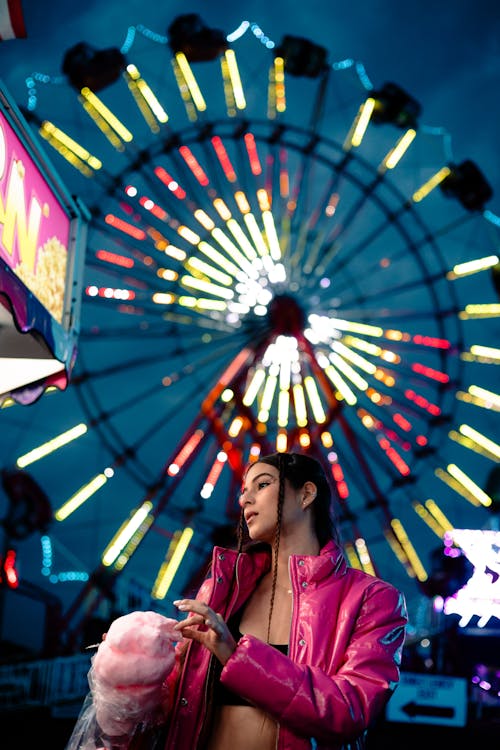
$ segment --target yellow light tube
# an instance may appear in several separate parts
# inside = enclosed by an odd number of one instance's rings
[[[349,405],[353,405],[357,403],[357,397],[348,385],[337,371],[333,365],[329,365],[325,368],[325,372],[337,390]]]
[[[251,213],[244,214],[244,219],[251,236],[259,255],[262,257],[269,255],[269,250],[263,238],[254,215]]]
[[[289,392],[286,390],[280,390],[278,398],[278,423],[279,427],[286,427],[288,423],[289,401]]]
[[[452,271],[448,272],[447,279],[454,279],[470,275],[491,268],[500,262],[499,256],[495,255],[492,255],[458,264],[453,267]]]
[[[447,177],[451,174],[451,169],[448,167],[443,167],[417,190],[412,194],[412,200],[416,203],[421,201]]]
[[[472,304],[466,305],[465,309],[459,313],[459,318],[462,319],[487,318],[500,316],[500,303],[491,303],[487,304]]]
[[[439,507],[435,501],[431,497],[425,501],[425,506],[444,530],[445,531],[450,531],[455,527],[449,520]]]
[[[228,429],[228,435],[233,438],[237,437],[240,432],[243,425],[243,417],[239,416],[234,418],[231,424]]]
[[[414,510],[417,514],[436,536],[443,538],[445,530],[424,505],[416,501],[412,501],[412,506]]]
[[[295,383],[292,388],[297,424],[300,427],[305,427],[308,421],[306,403],[304,394],[304,390],[301,383]]]
[[[214,230],[215,224],[205,211],[201,209],[194,210],[194,216],[200,223],[203,227],[209,231]]]
[[[352,147],[358,147],[361,143],[366,131],[376,103],[375,99],[369,96],[361,106],[345,141],[343,147],[344,150],[348,150]]]
[[[492,500],[473,480],[454,464],[448,464],[447,469],[448,473],[468,490],[484,507],[488,507],[492,504]]]
[[[413,129],[408,129],[397,142],[394,148],[388,152],[388,153],[377,170],[382,173],[385,169],[393,169],[401,159],[413,141],[416,135],[416,131]]]
[[[234,98],[237,109],[242,110],[246,108],[246,102],[244,94],[239,71],[234,50],[228,49],[225,53],[225,59],[227,63],[227,67],[230,81],[232,86]]]
[[[367,390],[369,386],[368,382],[351,367],[339,354],[332,352],[329,356],[330,360],[335,367],[339,370],[358,388],[363,391]]]
[[[196,270],[206,275],[224,285],[228,286],[232,284],[234,280],[234,277],[221,271],[219,271],[209,264],[196,257],[190,257],[185,264],[188,270]]]
[[[500,395],[483,388],[475,385],[471,385],[468,390],[471,395],[478,398],[484,399],[484,401],[489,402],[495,407],[500,408]]]
[[[339,341],[333,341],[331,346],[333,350],[341,354],[342,356],[350,361],[361,369],[369,374],[375,374],[377,370],[376,366],[349,348]]]
[[[241,270],[217,250],[210,245],[206,241],[201,241],[198,245],[199,250],[211,260],[222,268],[234,277],[237,277]]]
[[[145,501],[120,528],[104,551],[101,560],[104,566],[110,566],[116,559],[140,526],[145,520],[153,507],[151,501]]]
[[[179,532],[175,533],[167,551],[166,559],[160,568],[151,593],[152,597],[156,599],[164,599],[174,579],[180,565],[192,539],[194,531],[191,527],[186,527],[179,536]]]
[[[80,92],[82,96],[106,121],[123,141],[128,142],[132,141],[133,135],[113,113],[88,87],[84,87]]]
[[[175,56],[177,63],[188,88],[194,103],[198,111],[201,112],[206,110],[206,103],[203,97],[189,63],[184,53],[178,52]]]
[[[319,394],[317,389],[316,382],[312,376],[306,376],[304,379],[304,384],[311,406],[315,420],[319,424],[326,422],[326,416],[322,406]]]
[[[277,377],[273,375],[269,375],[267,378],[259,407],[261,411],[269,412],[273,399],[277,383]]]
[[[251,406],[255,400],[260,389],[265,379],[266,375],[266,371],[262,368],[258,368],[255,372],[249,385],[242,399],[242,403],[246,406]]]
[[[371,575],[375,575],[375,572],[368,548],[364,539],[362,538],[357,538],[355,541],[355,545],[357,553],[359,557],[363,570]]]
[[[229,219],[227,222],[227,226],[249,260],[251,261],[258,257],[255,249],[250,242],[237,221],[233,219]]]
[[[489,439],[479,432],[468,425],[462,424],[459,428],[459,432],[472,440],[482,447],[487,451],[500,460],[500,445]]]
[[[500,360],[500,349],[479,345],[472,345],[470,348],[470,352],[475,356],[485,357],[496,360]]]
[[[52,123],[46,120],[40,125],[40,134],[46,138],[49,136],[54,139],[74,153],[77,157],[88,164],[91,168],[96,170],[102,168],[102,162],[70,137]]]
[[[393,518],[391,521],[391,526],[409,561],[412,566],[418,580],[424,582],[428,577],[427,573],[406,532],[402,524],[399,519]]]
[[[278,261],[281,259],[281,250],[272,212],[267,210],[262,212],[262,216],[270,250],[271,259]]]
[[[331,318],[330,321],[333,327],[339,330],[344,330],[376,337],[381,337],[384,332],[381,327],[358,323],[337,318]]]
[[[211,233],[212,236],[219,244],[241,268],[246,273],[251,276],[255,274],[254,273],[252,266],[248,260],[238,249],[225,233],[219,228],[215,228]]]
[[[23,468],[50,454],[59,448],[80,437],[88,431],[87,424],[81,423],[62,433],[28,452],[17,459],[16,464],[19,468]]]
[[[104,473],[100,473],[89,482],[83,486],[60,507],[54,514],[55,519],[59,521],[63,521],[76,510],[99,489],[108,481],[108,477]]]
[[[191,276],[183,275],[180,280],[184,286],[202,291],[224,299],[229,300],[235,296],[233,291]]]

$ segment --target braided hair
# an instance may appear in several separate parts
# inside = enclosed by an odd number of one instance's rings
[[[259,458],[256,463],[263,463],[277,468],[279,472],[279,480],[276,529],[273,542],[274,560],[270,606],[267,633],[267,643],[269,638],[275,595],[278,569],[277,564],[282,522],[282,515],[285,493],[285,479],[289,482],[294,489],[298,490],[308,481],[313,482],[317,489],[317,494],[311,506],[314,530],[321,549],[331,539],[339,543],[339,535],[336,521],[332,507],[332,492],[329,482],[321,464],[315,459],[305,454],[276,452]],[[240,515],[238,531],[238,551],[243,549],[245,534],[243,510]]]

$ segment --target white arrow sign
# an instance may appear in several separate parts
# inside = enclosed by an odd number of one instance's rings
[[[465,726],[467,715],[467,685],[465,679],[438,675],[432,675],[406,672],[401,674],[401,680],[386,709],[386,717],[388,721],[456,726]]]

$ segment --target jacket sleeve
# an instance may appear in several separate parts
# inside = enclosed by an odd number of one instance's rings
[[[250,635],[244,635],[239,641],[236,649],[222,670],[221,679],[224,685],[273,716],[280,725],[299,735],[315,737],[319,741],[344,741],[360,735],[383,709],[399,680],[399,669],[407,619],[404,597],[391,586],[378,582],[367,590],[341,664],[333,674],[318,667],[295,662],[271,646]]]

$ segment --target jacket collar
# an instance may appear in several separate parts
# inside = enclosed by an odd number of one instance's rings
[[[291,555],[290,560],[291,565],[303,565],[308,578],[312,581],[319,581],[333,573],[341,576],[345,573],[347,566],[344,554],[341,547],[334,540],[330,540],[320,551],[319,555]],[[269,570],[271,565],[271,552],[261,545],[256,545],[255,551],[251,547],[241,554],[241,560],[242,572],[251,579],[255,580]],[[239,554],[236,550],[232,550],[221,547],[214,547],[214,563],[219,560],[226,560],[234,565]]]

